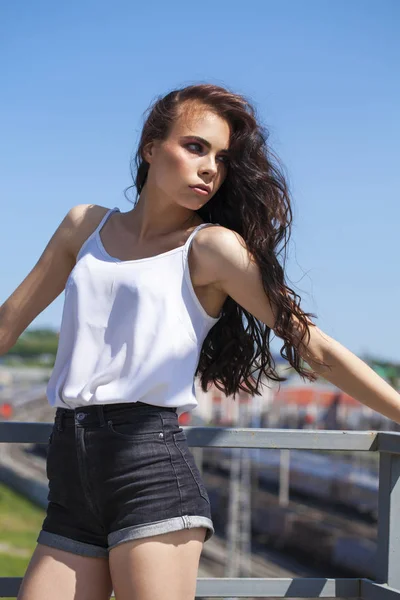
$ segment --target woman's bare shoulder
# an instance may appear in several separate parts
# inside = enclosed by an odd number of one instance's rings
[[[0,307],[0,354],[6,353],[16,342],[19,336],[29,325],[64,289],[70,273],[74,266],[77,254],[84,241],[95,229],[108,209],[97,205],[76,205],[69,210],[53,234],[35,265],[19,285]]]
[[[68,225],[70,229],[70,252],[76,257],[84,241],[93,233],[100,223],[104,216],[110,209],[101,205],[89,204],[80,204],[72,207],[69,211],[67,217]]]

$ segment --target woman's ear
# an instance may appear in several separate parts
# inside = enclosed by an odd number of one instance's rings
[[[144,147],[142,152],[143,158],[147,163],[151,164],[154,148],[154,142],[152,141],[147,143]]]

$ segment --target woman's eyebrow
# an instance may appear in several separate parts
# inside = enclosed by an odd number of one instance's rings
[[[195,139],[202,143],[209,148],[211,148],[211,145],[209,141],[199,136],[194,135],[190,135],[188,136],[183,136],[183,139]],[[223,152],[227,153],[230,151],[227,149],[223,149],[219,152]]]

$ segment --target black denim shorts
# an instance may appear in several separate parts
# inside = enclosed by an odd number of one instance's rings
[[[186,436],[179,424],[176,409],[149,405],[139,402],[87,406],[71,409],[58,408],[48,446],[47,469],[49,488],[47,512],[37,542],[85,556],[106,557],[110,549],[126,541],[188,528],[206,527],[205,542],[214,534],[208,494],[187,442]]]

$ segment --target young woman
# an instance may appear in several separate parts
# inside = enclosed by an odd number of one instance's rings
[[[254,109],[244,97],[214,85],[193,85],[159,98],[149,109],[136,156],[135,184],[138,196],[133,209],[125,213],[94,204],[73,206],[52,237],[35,267],[0,309],[1,352],[5,354],[33,319],[65,289],[65,300],[56,362],[46,392],[56,414],[48,451],[49,504],[43,526],[19,594],[19,600],[65,600],[108,599],[113,588],[118,600],[188,600],[194,598],[199,559],[204,542],[212,536],[213,527],[208,496],[177,416],[196,407],[193,383],[198,374],[204,391],[212,381],[229,396],[244,386],[259,395],[261,375],[280,381],[268,346],[272,331],[283,340],[281,353],[303,378],[324,377],[355,398],[400,423],[400,395],[351,352],[320,330],[300,307],[300,297],[286,285],[283,265],[278,259],[289,238],[292,215],[286,183],[268,147],[266,133],[257,122]],[[259,369],[259,379],[252,379],[253,370]]]

